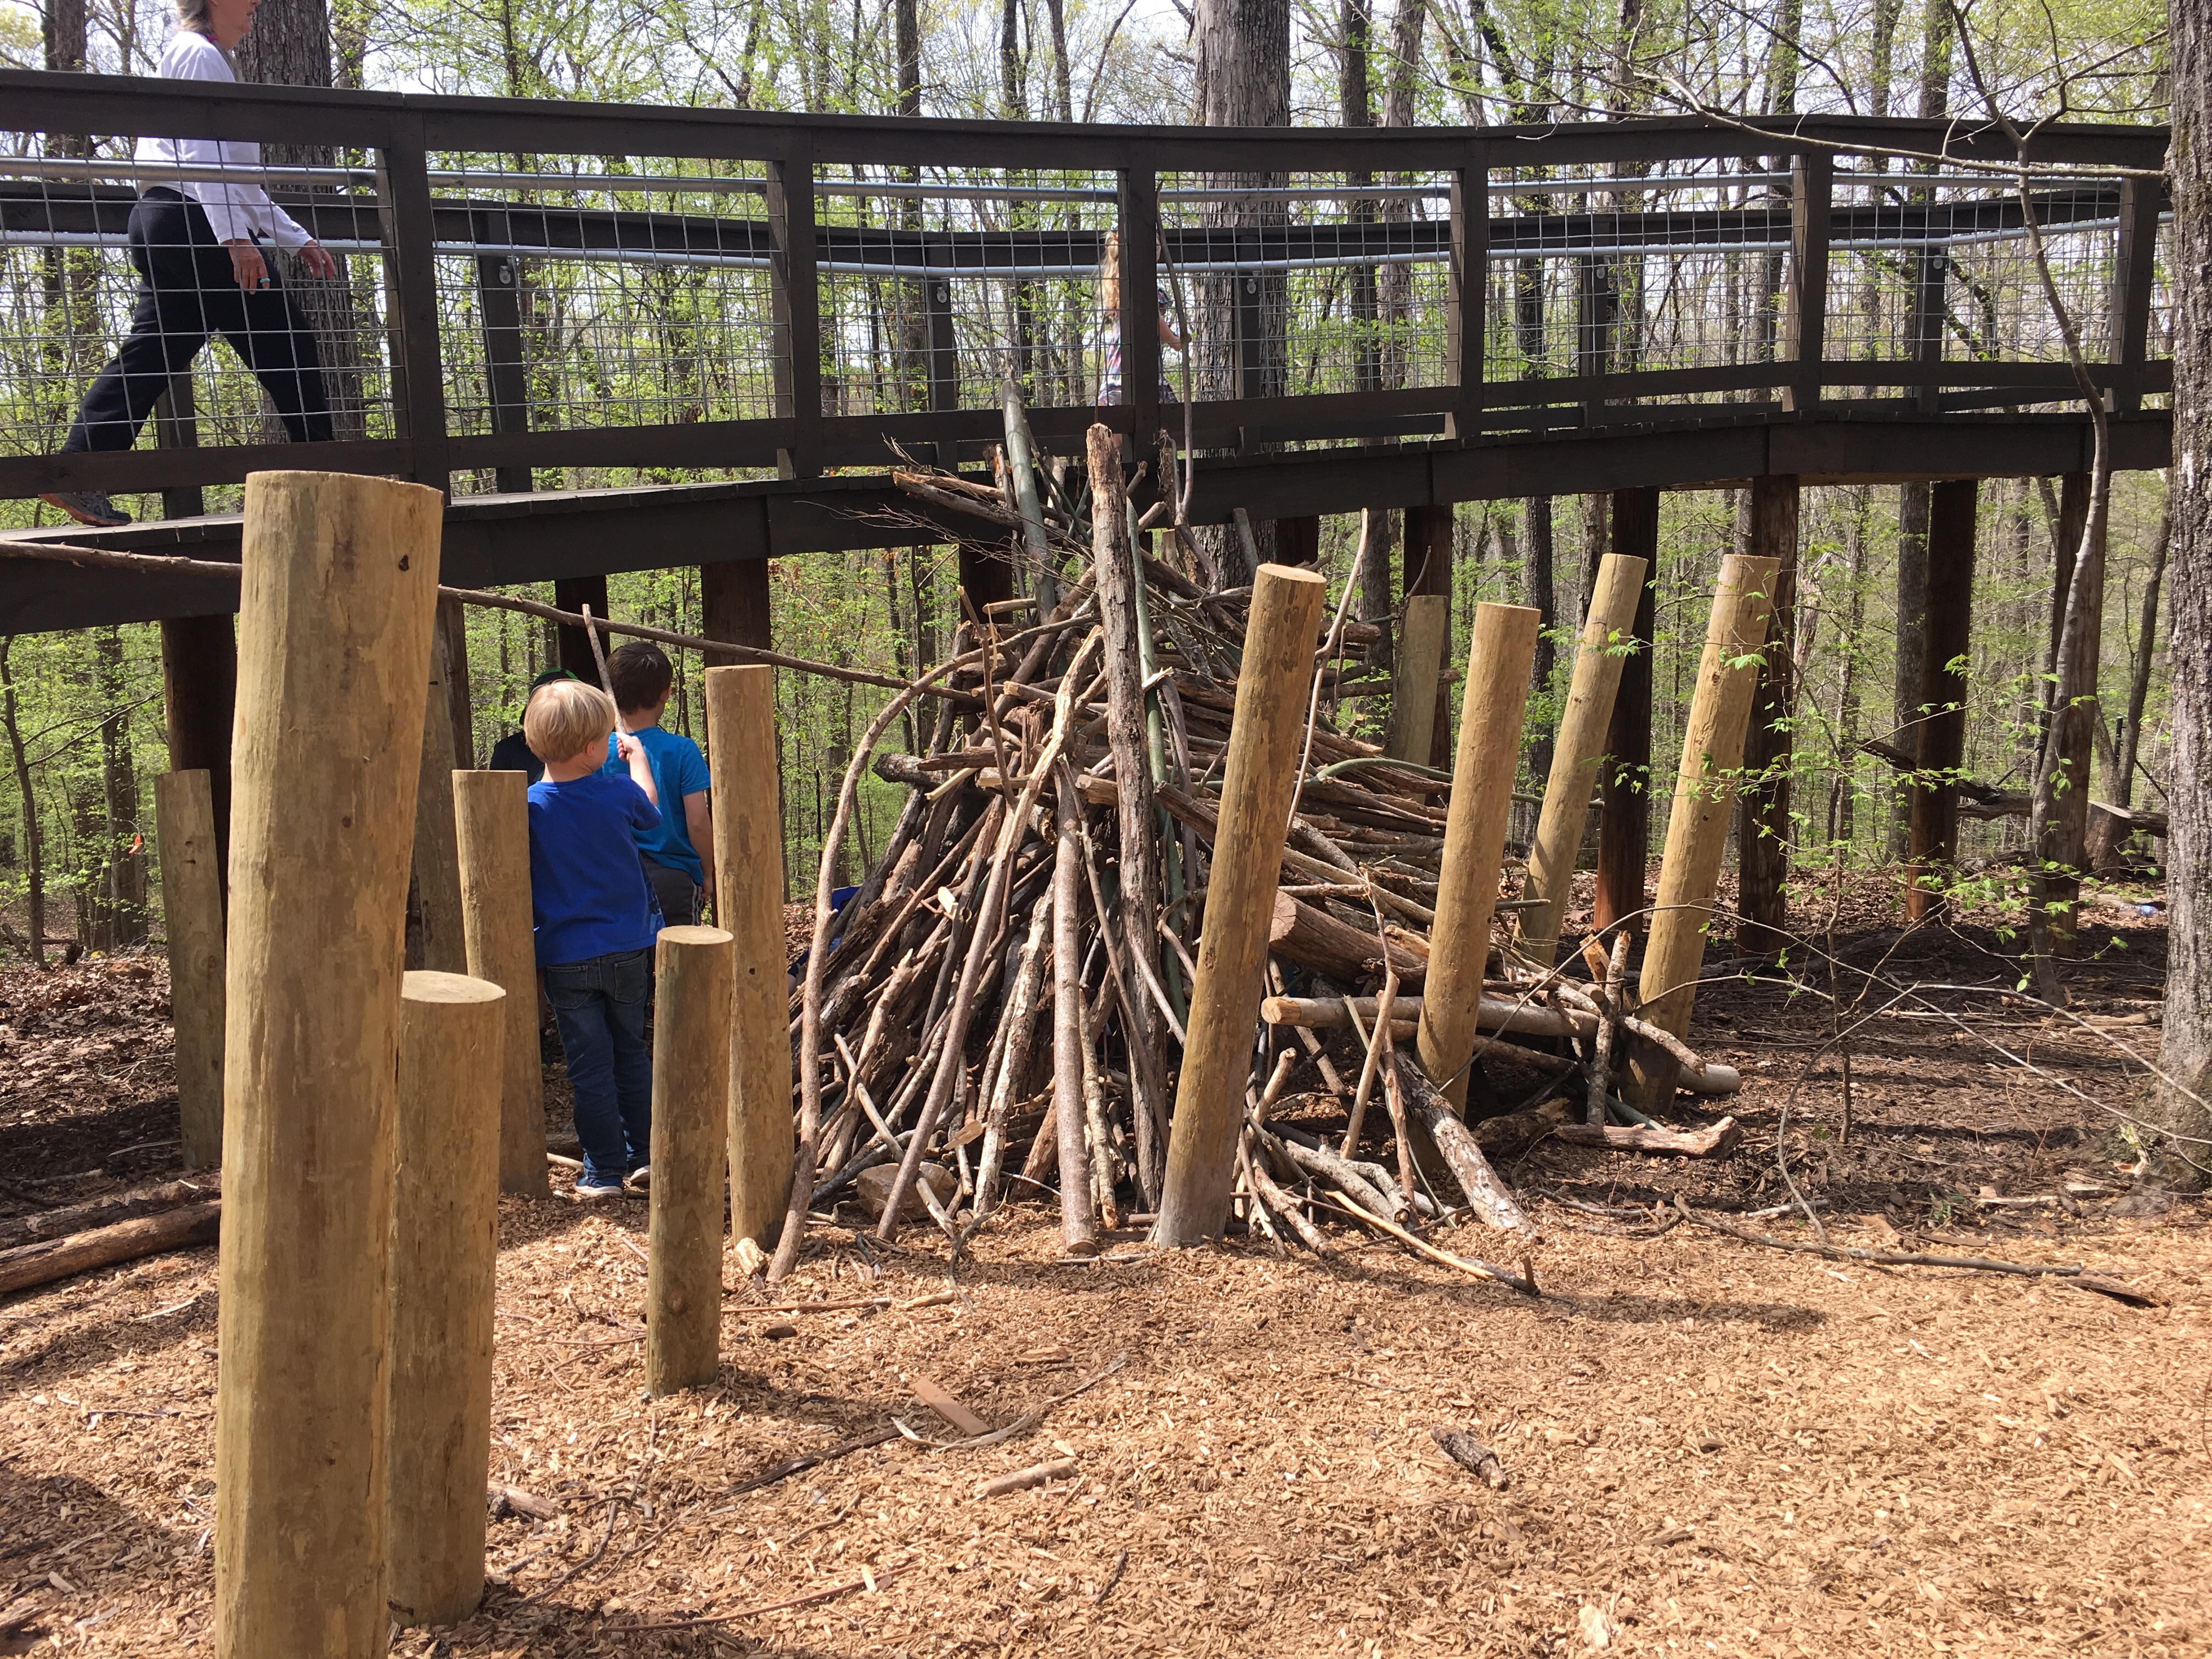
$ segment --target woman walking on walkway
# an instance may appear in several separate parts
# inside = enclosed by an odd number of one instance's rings
[[[288,297],[258,245],[263,240],[299,253],[307,270],[324,279],[337,275],[332,258],[256,185],[227,172],[218,179],[150,184],[132,208],[127,229],[131,258],[142,278],[129,336],[88,391],[62,447],[64,453],[130,449],[157,399],[214,333],[220,333],[254,372],[294,441],[328,441],[333,432],[318,348],[312,327]],[[159,62],[163,78],[228,82],[237,80],[228,53],[244,39],[258,0],[178,0],[178,26]],[[259,165],[259,146],[251,142],[147,137],[139,140],[137,160],[237,169]],[[83,524],[116,526],[131,521],[98,489],[66,489],[40,496]]]

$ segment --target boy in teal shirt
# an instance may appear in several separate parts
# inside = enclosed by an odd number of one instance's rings
[[[667,926],[696,925],[714,894],[709,775],[702,753],[692,739],[662,730],[659,723],[672,694],[672,665],[659,647],[647,641],[632,641],[610,653],[607,667],[620,717],[618,732],[611,735],[606,773],[626,772],[615,747],[623,733],[634,738],[645,752],[662,809],[656,826],[635,831],[635,840]]]

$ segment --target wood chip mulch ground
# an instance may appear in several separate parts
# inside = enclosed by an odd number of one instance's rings
[[[1838,1065],[1816,1049],[1826,1012],[1759,985],[1716,988],[1700,1001],[1700,1046],[1746,1072],[1743,1150],[1724,1165],[1662,1161],[1540,1145],[1508,1170],[1543,1227],[1534,1302],[1332,1228],[1327,1261],[1245,1240],[1161,1258],[1124,1234],[1098,1266],[1061,1263],[1048,1212],[1021,1205],[985,1231],[956,1272],[927,1228],[886,1252],[848,1224],[823,1226],[777,1300],[862,1304],[792,1315],[760,1307],[731,1262],[722,1373],[714,1388],[655,1401],[642,1395],[644,1205],[503,1204],[492,1479],[519,1492],[490,1524],[495,1583],[479,1614],[455,1629],[398,1632],[393,1651],[411,1656],[913,1655],[2198,1654],[2212,1644],[2211,1233],[2199,1202],[2145,1218],[2118,1214],[2127,1151],[2109,1118],[2047,1079],[2118,1103],[2132,1085],[2113,1043],[2154,1047],[2159,935],[2114,908],[2075,977],[2089,1032],[2025,1013],[1879,1022],[1854,1049],[1855,1124],[1840,1138]],[[204,1249],[92,1274],[0,1302],[0,1650],[164,1658],[211,1651],[216,1252]],[[0,975],[0,1214],[157,1179],[173,1131],[158,961]],[[1640,1207],[1674,1196],[1740,1218],[1778,1201],[1778,1149],[1840,1243],[2085,1265],[2160,1302],[2134,1308],[2051,1279],[1881,1268],[1778,1254],[1684,1226],[1649,1237]],[[2002,942],[1964,928],[1900,942],[1869,926],[1848,946],[1912,977],[1954,979]],[[1043,1409],[1033,1429],[975,1450],[920,1397],[939,1390],[994,1426]],[[1473,1434],[1503,1465],[1500,1491],[1444,1455],[1436,1429]],[[1061,1459],[1072,1474],[987,1500],[983,1482]],[[887,1431],[892,1437],[759,1486],[774,1465]],[[1485,1255],[1484,1233],[1443,1228],[1445,1248]],[[1743,1224],[1797,1240],[1811,1230],[1779,1216]]]

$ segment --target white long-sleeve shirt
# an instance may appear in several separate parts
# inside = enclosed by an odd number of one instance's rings
[[[218,180],[149,180],[173,185],[202,204],[218,241],[248,239],[258,230],[286,251],[300,248],[313,239],[257,185],[233,177]],[[136,150],[136,159],[198,166],[254,167],[261,163],[258,144],[207,138],[141,137]],[[161,58],[157,72],[163,78],[233,82],[237,79],[225,54],[210,38],[181,27],[173,34]]]

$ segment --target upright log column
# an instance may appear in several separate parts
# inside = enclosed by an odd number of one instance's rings
[[[1326,582],[1310,571],[1267,564],[1257,572],[1236,696],[1186,1043],[1168,1150],[1166,1178],[1153,1239],[1163,1247],[1185,1248],[1223,1231],[1231,1201],[1233,1169],[1261,995],[1269,927],[1291,807]]]
[[[1421,1066],[1455,1111],[1464,1115],[1468,1065],[1476,1037],[1476,1023],[1540,619],[1534,608],[1485,603],[1476,607],[1446,830],[1418,1041]]]
[[[1611,553],[1602,558],[1578,646],[1567,702],[1562,714],[1529,865],[1527,896],[1539,904],[1521,913],[1520,953],[1537,967],[1551,966],[1608,733],[1636,611],[1645,591],[1646,563],[1642,558]]]
[[[774,669],[763,665],[708,668],[704,676],[709,744],[718,919],[734,939],[734,979],[728,1033],[728,1146],[732,1236],[768,1249],[775,1246],[789,1197],[796,1146],[792,1113],[793,1079],[782,911],[784,888],[781,812],[775,785],[777,771]]]
[[[1407,598],[1402,632],[1395,662],[1390,715],[1384,748],[1385,755],[1425,766],[1430,763],[1443,651],[1449,624],[1449,600],[1441,595],[1419,594]]]
[[[505,990],[498,1165],[501,1191],[543,1198],[548,1187],[538,989],[529,863],[526,775],[516,771],[464,771],[453,775],[466,964],[470,974]]]
[[[1758,654],[1765,645],[1778,561],[1734,554],[1723,558],[1687,723],[1640,983],[1643,1018],[1679,1036],[1687,1031],[1715,889],[1723,857],[1758,675]],[[1626,1098],[1645,1110],[1672,1100],[1678,1066],[1670,1054],[1640,1042],[1632,1048]]]
[[[1801,492],[1797,476],[1775,475],[1753,479],[1750,505],[1749,554],[1778,561],[1767,644],[1744,755],[1745,781],[1739,821],[1739,955],[1775,955],[1789,946],[1785,887],[1790,867],[1791,720],[1796,691],[1796,606]]]
[[[394,1127],[404,907],[439,562],[442,497],[437,489],[368,477],[267,471],[248,477],[246,492],[225,1068],[226,1173],[220,1295],[215,1648],[221,1659],[367,1659],[386,1651],[386,1439]]]
[[[224,1013],[224,914],[210,773],[198,769],[165,774],[155,781],[157,829],[170,975],[177,1083],[185,1164],[188,1169],[219,1169],[222,1162]]]
[[[677,926],[658,935],[653,1084],[647,1358],[647,1385],[656,1395],[714,1382],[718,1368],[721,1304],[722,1200],[731,1080],[729,1033],[734,957],[732,933],[714,927]]]
[[[1660,492],[1656,487],[1613,491],[1612,514],[1614,551],[1644,562],[1645,575],[1638,597],[1606,740],[1607,758],[1599,772],[1602,805],[1593,927],[1602,930],[1642,910],[1650,844],[1653,672]]]
[[[502,1060],[509,994],[488,981],[425,970],[404,975],[400,1022],[396,1201],[392,1220],[387,1512],[391,1607],[403,1623],[452,1625],[473,1612],[483,1593],[491,1398]]]
[[[1942,875],[1957,861],[1958,796],[1953,782],[1965,762],[1966,681],[1964,666],[1971,645],[1978,483],[1969,479],[1942,481],[1932,487],[1927,540],[1927,570],[1920,698],[1923,713],[1917,725],[1917,776],[1912,783],[1909,830],[1906,916],[1916,922],[1941,913]]]

